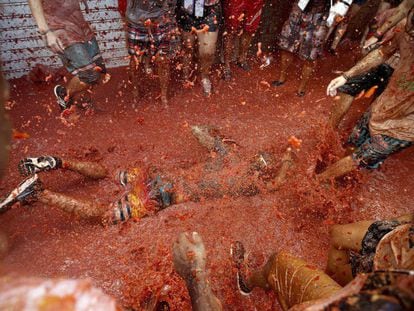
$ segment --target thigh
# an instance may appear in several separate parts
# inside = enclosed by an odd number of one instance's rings
[[[200,55],[205,55],[207,54],[212,55],[210,54],[215,54],[218,35],[218,31],[214,32],[208,32],[198,33],[197,35],[199,43],[199,51]]]
[[[193,49],[195,44],[196,37],[193,33],[189,32],[182,32],[182,39],[184,47],[188,49]]]
[[[359,251],[361,248],[361,243],[369,227],[374,221],[370,220],[368,221],[362,221],[354,223],[347,224],[341,225],[335,225],[331,227],[330,232],[331,245],[337,249],[342,250],[348,250]]]

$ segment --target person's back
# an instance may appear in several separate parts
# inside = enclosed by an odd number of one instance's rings
[[[385,92],[373,103],[372,110],[372,116],[370,122],[370,130],[374,133],[379,133],[403,140],[414,141],[414,73],[413,69],[414,59],[414,10],[412,9],[410,14],[407,19],[407,23],[401,31],[390,44],[390,49],[394,45],[400,52],[400,61],[393,75]]]

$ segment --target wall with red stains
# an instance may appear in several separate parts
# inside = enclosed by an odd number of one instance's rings
[[[50,50],[46,48],[37,31],[37,28],[29,7],[27,1],[17,0],[0,0],[0,58],[5,76],[9,79],[20,77],[28,73],[33,66],[38,63],[56,67],[61,66],[59,59]],[[125,34],[121,17],[118,11],[118,0],[92,0],[88,2],[90,12],[88,14],[83,10],[85,17],[96,31],[97,36],[100,47],[108,67],[118,67],[127,63],[126,57],[127,53],[125,41]],[[82,9],[84,9],[82,2],[81,4]]]

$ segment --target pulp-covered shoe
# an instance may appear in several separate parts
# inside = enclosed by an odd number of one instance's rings
[[[61,85],[56,85],[54,89],[54,93],[56,97],[57,101],[57,103],[61,109],[62,110],[68,109],[71,105],[72,104],[71,100],[66,100],[67,94],[68,96],[67,91],[65,87]]]
[[[242,295],[249,295],[252,291],[247,285],[244,277],[242,271],[244,265],[245,257],[245,251],[244,247],[242,243],[238,241],[237,241],[232,244],[230,252],[234,263],[237,268],[237,276],[236,274],[237,285],[239,290]]]
[[[211,82],[209,78],[204,78],[201,80],[201,84],[203,88],[203,94],[207,97],[211,95],[212,90],[212,86]]]
[[[39,179],[37,173],[25,180],[21,183],[16,188],[6,195],[6,197],[0,200],[0,213],[6,212],[8,210],[17,202],[26,202],[30,200],[35,199],[38,192],[42,190],[42,185]]]
[[[18,165],[18,170],[22,176],[27,176],[32,175],[39,172],[47,171],[57,169],[62,167],[62,161],[60,158],[52,156],[42,156],[38,157],[31,157],[25,158],[20,161]]]

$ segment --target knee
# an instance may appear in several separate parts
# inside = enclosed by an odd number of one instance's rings
[[[78,77],[80,81],[85,83],[91,85],[97,84],[99,82],[100,74],[99,72],[93,69],[87,69],[89,70],[85,70],[78,73]]]

